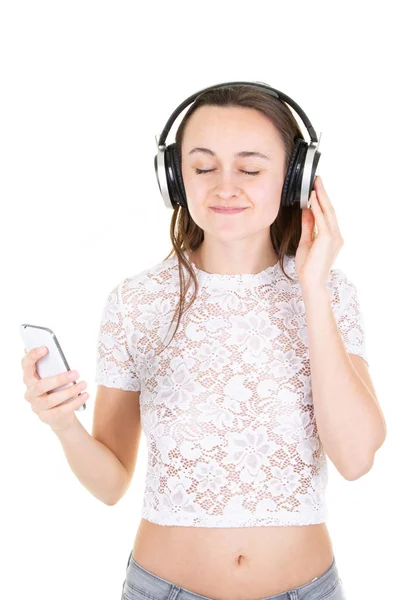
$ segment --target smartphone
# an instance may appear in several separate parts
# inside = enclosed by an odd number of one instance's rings
[[[40,378],[55,376],[63,372],[71,370],[55,334],[50,328],[28,324],[20,324],[20,333],[26,350],[29,351],[36,347],[43,346],[47,346],[48,352],[36,362],[36,369]],[[51,392],[61,390],[76,384],[76,381],[72,381],[57,387]],[[74,410],[80,412],[86,409],[86,402]],[[67,403],[78,397],[82,392],[75,396],[59,404]]]

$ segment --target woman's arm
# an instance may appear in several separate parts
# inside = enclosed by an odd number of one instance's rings
[[[68,462],[72,470],[83,486],[97,498],[107,505],[114,505],[123,494],[123,491],[129,483],[126,469],[112,451],[102,443],[91,436],[76,417],[75,424],[65,430],[53,430],[61,443]]]

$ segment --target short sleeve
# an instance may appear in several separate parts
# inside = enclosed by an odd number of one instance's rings
[[[359,299],[358,291],[354,283],[339,269],[333,269],[334,273],[333,296],[332,305],[338,328],[342,336],[347,352],[360,355],[365,361],[369,367],[366,346],[364,320]]]
[[[126,310],[121,298],[122,281],[110,292],[102,312],[100,326],[97,341],[96,367],[95,382],[106,387],[113,387],[128,391],[137,391],[141,389],[139,373],[129,343],[126,326]]]

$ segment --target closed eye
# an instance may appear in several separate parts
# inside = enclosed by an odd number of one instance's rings
[[[198,174],[202,174],[211,172],[215,169],[209,170],[203,170],[196,168],[196,173]],[[242,170],[242,172],[248,175],[257,175],[261,172],[259,171],[252,172],[248,171]]]

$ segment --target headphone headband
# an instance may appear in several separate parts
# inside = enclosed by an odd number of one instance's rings
[[[252,82],[240,81],[238,82],[230,82],[213,85],[205,88],[193,94],[184,100],[173,112],[169,118],[158,139],[156,135],[157,146],[161,146],[165,145],[165,141],[172,126],[178,115],[192,102],[196,100],[196,98],[204,92],[214,89],[219,88],[235,86],[248,86],[257,88],[261,88],[269,94],[274,97],[289,104],[296,112],[300,117],[309,134],[311,141],[318,143],[318,138],[314,128],[306,114],[296,102],[284,93],[262,82]]]

